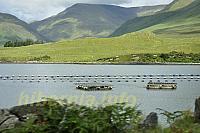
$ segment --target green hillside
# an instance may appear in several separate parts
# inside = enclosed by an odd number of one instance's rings
[[[200,40],[198,37],[182,38],[172,38],[160,36],[149,32],[138,32],[124,35],[119,37],[109,38],[101,38],[97,39],[93,38],[62,41],[54,43],[37,45],[23,47],[15,48],[0,48],[0,61],[6,62],[7,61],[17,61],[26,62],[31,61],[54,62],[66,62],[70,63],[75,62],[95,62],[99,59],[119,56],[124,55],[136,54],[147,53],[168,53],[172,51],[182,52],[189,53],[199,53],[200,49]]]
[[[0,45],[1,47],[4,43],[5,42],[11,40],[24,40],[28,39],[37,40],[43,40],[43,38],[26,23],[20,20],[14,16],[8,14],[2,13],[0,13]]]
[[[161,11],[163,12],[174,11],[185,7],[192,3],[194,0],[174,0],[174,1],[167,6],[166,6],[164,10]]]
[[[143,30],[141,31],[149,31],[153,32],[157,34],[170,35],[174,35],[178,36],[182,35],[191,36],[199,36],[200,30],[200,5],[200,1],[196,0],[187,6],[183,8],[179,9],[175,11],[161,13],[149,16],[141,17],[136,18],[128,21],[115,31],[111,36],[117,36],[132,32]]]
[[[44,20],[40,22],[34,22],[31,27],[39,29],[40,33],[53,40],[57,40],[67,38],[78,38],[80,39],[66,40],[44,44],[14,48],[0,48],[0,62],[48,62],[69,63],[92,62],[103,62],[120,58],[121,61],[131,61],[139,56],[140,56],[141,60],[148,60],[149,54],[153,60],[154,54],[162,57],[163,53],[184,52],[183,56],[189,63],[192,59],[190,57],[194,58],[195,61],[199,61],[200,43],[199,35],[200,31],[200,9],[199,11],[200,1],[196,0],[187,6],[174,11],[169,11],[148,16],[145,16],[152,11],[146,9],[149,7],[129,8],[128,9],[114,6],[98,5],[78,4],[53,17]],[[107,35],[108,31],[113,25],[115,29],[120,22],[119,18],[125,19],[133,9],[133,16],[143,16],[130,20],[121,26],[113,35],[119,37],[103,38],[85,38],[81,39],[81,37],[96,36],[101,32],[101,37]],[[177,56],[176,60],[183,61],[182,59],[179,60],[179,53],[177,53]],[[74,9],[80,7],[80,5],[86,8],[79,8],[79,11]],[[91,34],[85,34],[88,28]],[[172,56],[168,60],[174,60]],[[84,32],[80,32],[81,29]],[[142,55],[145,54],[145,57]],[[106,32],[106,34],[102,34]]]
[[[137,17],[139,17],[153,15],[164,10],[165,9],[167,5],[156,5],[154,6],[150,6],[138,7]]]
[[[36,28],[38,32],[46,37],[51,40],[57,41],[58,40],[67,39],[71,39],[89,37],[106,37],[116,30],[119,26],[128,20],[136,17],[140,15],[152,14],[163,9],[166,6],[144,7],[124,8],[122,7],[110,5],[92,4],[76,4],[62,12],[57,15],[51,17],[44,20],[32,23],[31,25],[35,30]]]

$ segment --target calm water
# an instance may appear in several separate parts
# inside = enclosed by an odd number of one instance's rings
[[[120,95],[121,97],[124,95],[129,98],[128,101],[131,104],[138,103],[140,109],[146,114],[150,112],[155,111],[157,107],[170,111],[185,110],[194,108],[194,101],[200,94],[200,81],[175,80],[178,84],[177,90],[171,91],[149,91],[144,88],[149,80],[145,80],[145,82],[141,82],[139,79],[135,84],[131,79],[128,83],[122,82],[120,83],[116,82],[108,83],[113,85],[113,91],[107,92],[86,92],[80,91],[75,89],[76,85],[72,82],[66,81],[53,81],[45,82],[45,81],[29,83],[28,81],[20,82],[22,81],[6,81],[0,80],[0,108],[5,108],[24,103],[29,102],[33,102],[38,100],[42,97],[52,97],[74,99],[81,104],[91,104],[95,103],[102,104],[109,101],[113,101],[120,100]],[[176,65],[172,66],[146,65],[83,65],[78,65],[54,64],[56,65],[48,64],[0,64],[0,75],[110,75],[116,75],[125,74],[129,75],[150,74],[200,74],[200,66],[182,66]],[[105,97],[110,99],[104,100]]]

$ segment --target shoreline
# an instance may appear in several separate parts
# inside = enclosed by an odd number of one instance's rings
[[[1,62],[0,60],[0,64],[67,64],[71,65],[69,64],[73,65],[71,64],[78,65],[200,65],[200,63],[186,63],[172,62],[160,63],[162,62],[154,63],[138,62],[127,62],[121,63],[105,62]]]

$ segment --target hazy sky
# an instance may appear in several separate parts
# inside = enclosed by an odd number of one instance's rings
[[[173,1],[174,0],[0,0],[0,12],[9,13],[14,15],[21,19],[26,21],[29,22],[35,20],[40,20],[56,14],[62,11],[68,7],[76,3],[80,3],[105,4],[110,4],[123,6],[128,7],[143,6],[152,5],[167,4]]]

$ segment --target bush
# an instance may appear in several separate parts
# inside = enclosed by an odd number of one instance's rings
[[[200,133],[200,124],[194,122],[193,112],[187,111],[177,111],[172,113],[161,109],[158,109],[163,112],[161,114],[168,118],[168,122],[170,123],[170,127],[166,128],[159,126],[155,128],[146,128],[140,127],[142,116],[141,111],[137,110],[137,107],[130,107],[125,104],[117,104],[104,107],[93,107],[81,106],[73,103],[69,104],[65,101],[59,101],[48,99],[48,104],[44,104],[41,108],[43,108],[42,112],[39,112],[35,115],[30,115],[29,119],[24,122],[13,129],[4,131],[4,133],[91,133],[150,133]]]
[[[82,106],[74,104],[68,104],[64,103],[63,106],[55,105],[57,104],[48,105],[44,111],[38,116],[30,118],[30,119],[23,124],[19,126],[14,129],[5,131],[8,133],[12,133],[16,132],[25,133],[31,132],[32,133],[41,133],[45,132],[52,133],[58,132],[59,133],[90,133],[88,132],[95,133],[113,133],[111,132],[118,133],[129,132],[133,131],[137,129],[137,127],[141,121],[141,112],[136,109],[138,108],[134,107],[128,107],[124,104],[117,104],[109,106],[103,107],[90,107]]]
[[[36,41],[30,39],[28,39],[24,41],[15,40],[17,41],[9,41],[4,44],[4,47],[16,47],[27,46],[35,44],[42,44],[45,42],[43,41],[38,40]]]
[[[46,61],[51,59],[51,57],[47,55],[43,55],[45,56],[37,57],[35,57],[28,60],[30,61]]]

